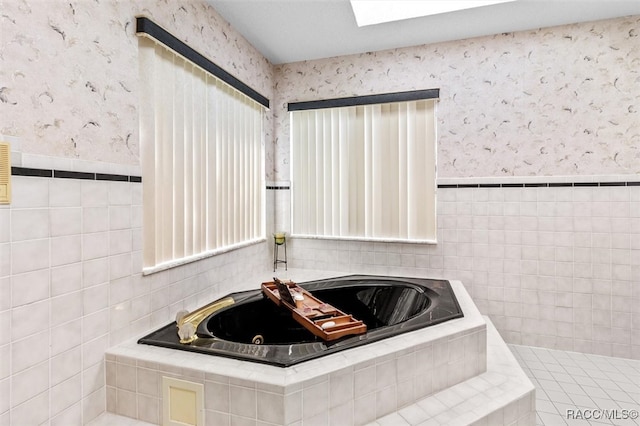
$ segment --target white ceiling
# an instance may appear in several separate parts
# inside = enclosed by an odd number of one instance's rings
[[[523,0],[395,22],[373,25],[359,28],[356,24],[349,0],[208,0],[220,14],[272,63],[278,64],[417,45],[516,31],[613,18],[630,15],[640,15],[640,0]]]

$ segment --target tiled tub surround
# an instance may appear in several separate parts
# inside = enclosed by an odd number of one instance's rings
[[[438,245],[428,245],[299,239],[289,238],[289,262],[292,267],[394,275],[416,274],[462,281],[482,313],[488,314],[507,342],[627,358],[640,359],[640,187],[632,184],[640,180],[637,175],[616,176],[440,179],[438,185],[489,185],[495,187],[473,187],[439,188],[437,196],[438,224]],[[601,182],[601,186],[554,186],[569,183]],[[632,182],[626,186],[606,186],[608,182]],[[516,183],[528,185],[524,187],[508,187]],[[280,199],[286,202],[289,197],[283,194]],[[286,211],[286,207],[279,207],[276,211]],[[537,187],[540,183],[553,185]]]
[[[512,426],[532,426],[536,424],[536,390],[534,385],[525,373],[493,325],[490,319],[486,316],[487,328],[487,372],[423,399],[373,422],[368,426],[407,426],[411,425],[428,426],[451,425],[495,426],[499,425]]]
[[[163,375],[205,384],[205,422],[212,425],[247,421],[278,425],[285,424],[363,424],[412,404],[418,400],[483,373],[486,369],[486,324],[460,282],[451,282],[465,317],[303,363],[287,368],[280,368],[261,364],[136,344],[134,340],[109,349],[106,356],[107,398],[107,411],[159,424],[162,408],[160,384]],[[335,273],[291,270],[278,275],[300,282],[309,279],[335,276]],[[258,284],[273,274],[267,272],[252,279]]]

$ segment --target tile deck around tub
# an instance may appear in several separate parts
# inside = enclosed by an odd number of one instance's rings
[[[510,351],[489,319],[487,317],[487,368],[486,372],[421,400],[415,403],[370,423],[369,426],[402,426],[417,425],[421,426],[456,425],[492,426],[503,425],[535,426],[535,388]]]
[[[268,424],[287,424],[302,421],[329,423],[332,419],[343,419],[343,424],[364,424],[411,404],[419,399],[482,373],[486,370],[486,323],[459,281],[451,281],[464,317],[286,368],[137,344],[131,341],[108,350],[106,355],[107,411],[154,423],[160,422],[161,398],[159,384],[163,375],[181,378],[205,385],[205,417],[224,423],[228,421],[259,421]],[[303,282],[298,276],[291,276],[295,281]]]
[[[612,397],[608,391],[616,391],[616,386],[626,388],[625,393],[640,406],[640,391],[638,387],[640,380],[640,361],[528,346],[508,345],[527,375],[536,387],[536,425],[541,426],[572,425],[598,426],[607,425],[639,425],[640,421],[629,419],[597,419],[583,420],[566,418],[566,410],[570,404],[572,409],[580,408],[593,409],[627,409],[631,410],[633,406],[626,397],[619,399],[620,395],[614,392]],[[386,425],[393,421],[392,425],[421,424],[437,424],[425,417],[444,405],[435,399],[432,404],[414,404],[378,420],[377,423]],[[149,423],[109,413],[105,413],[89,426],[149,426]],[[593,402],[585,408],[584,399],[574,402],[573,398],[584,396],[576,392],[576,388],[569,388],[570,392],[565,391],[561,384],[571,379],[579,384],[582,390]],[[480,390],[485,391],[489,385],[475,380]],[[492,370],[492,358],[488,357],[488,372]],[[493,345],[489,339],[488,353],[491,354]],[[624,374],[626,380],[621,382],[618,373]],[[492,335],[491,326],[488,326],[488,338]],[[506,414],[507,419],[512,414]]]

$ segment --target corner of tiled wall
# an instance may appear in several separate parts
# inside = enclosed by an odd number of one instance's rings
[[[11,204],[0,206],[0,318],[6,326],[0,332],[0,424],[13,424],[17,418],[26,424],[39,424],[50,420],[52,424],[85,424],[104,412],[113,395],[106,394],[104,353],[107,348],[129,339],[141,336],[152,328],[172,320],[178,310],[195,308],[233,290],[243,278],[268,265],[268,249],[265,243],[147,276],[141,274],[141,183],[17,176],[13,176],[13,199]]]
[[[640,188],[636,175],[611,176],[522,178],[522,185],[518,188],[513,178],[506,180],[492,179],[490,187],[480,187],[487,179],[463,179],[464,186],[438,189],[438,245],[398,244],[291,238],[289,254],[291,265],[302,268],[412,276],[416,274],[462,281],[481,311],[490,316],[506,342],[636,359],[640,358],[640,214]],[[508,183],[497,188],[495,182]],[[575,185],[565,186],[573,180]]]

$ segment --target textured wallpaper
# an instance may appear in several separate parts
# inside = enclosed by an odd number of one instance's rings
[[[420,89],[440,88],[441,99],[438,106],[438,173],[440,177],[623,174],[640,174],[640,16],[500,35],[276,66],[275,112],[276,176],[278,180],[289,180],[289,132],[287,102]]]
[[[137,38],[135,34],[135,15],[148,16],[157,23],[226,70],[267,97],[272,98],[273,67],[203,0],[186,1],[158,0],[125,1],[113,0],[90,1],[86,0],[61,2],[50,1],[0,0],[0,134],[20,137],[23,152],[126,164],[138,164],[138,82]],[[266,141],[270,140],[271,123],[268,115]]]
[[[137,38],[134,34],[135,15],[146,15],[228,71],[272,100],[272,111],[267,113],[265,125],[267,180],[289,180],[289,142],[287,102],[440,87],[441,99],[438,108],[439,140],[438,163],[440,177],[619,174],[640,173],[640,16],[487,37],[276,66],[272,66],[203,0],[180,2],[165,0],[120,1],[116,0],[56,2],[48,1],[0,0],[0,134],[20,137],[23,152],[138,165],[138,105]]]

